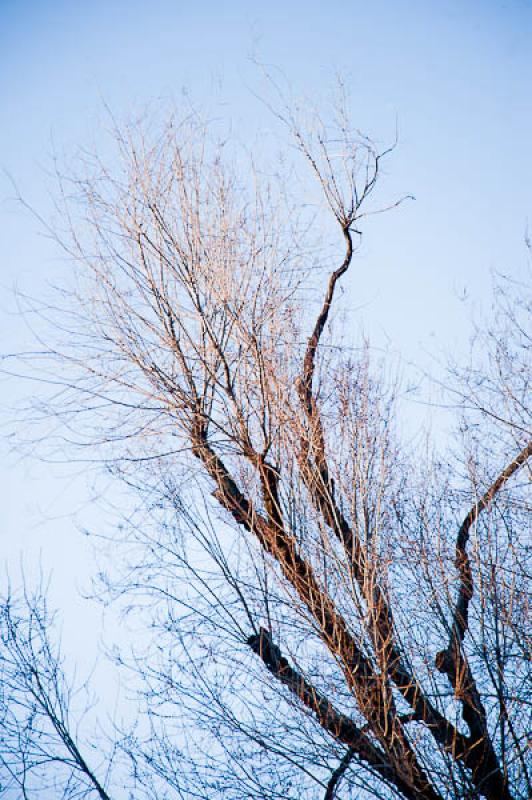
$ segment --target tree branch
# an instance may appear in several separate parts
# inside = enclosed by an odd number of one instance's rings
[[[455,566],[459,574],[459,584],[457,597],[452,616],[450,639],[447,648],[437,653],[435,660],[436,668],[448,677],[450,683],[462,704],[462,716],[469,728],[471,745],[464,760],[472,769],[477,782],[486,783],[493,787],[492,798],[510,798],[508,784],[501,771],[489,733],[486,712],[466,655],[462,651],[462,643],[468,628],[469,605],[473,595],[473,579],[471,565],[467,549],[471,527],[505,484],[527,461],[532,454],[532,441],[530,441],[517,456],[501,473],[485,493],[473,506],[464,519],[457,534],[455,554]]]
[[[455,566],[458,571],[460,583],[452,621],[452,634],[447,650],[449,653],[455,644],[463,641],[468,625],[468,607],[473,594],[473,587],[471,567],[467,549],[470,529],[476,521],[483,510],[487,508],[496,495],[514,473],[518,471],[527,461],[532,454],[532,439],[518,455],[502,472],[481,498],[473,506],[462,523],[457,535],[456,545]]]
[[[310,684],[297,670],[292,667],[275,644],[270,633],[261,626],[259,634],[248,637],[247,644],[261,659],[269,671],[314,713],[320,725],[338,741],[348,746],[352,752],[382,778],[396,787],[407,798],[414,800],[419,797],[411,786],[400,778],[390,762],[387,754],[373,744],[351,719],[337,710],[328,699]]]
[[[209,444],[204,421],[198,415],[191,432],[193,454],[201,460],[217,487],[214,495],[223,507],[231,513],[234,519],[257,537],[262,546],[276,561],[281,571],[317,624],[322,639],[333,656],[338,659],[349,687],[353,691],[360,709],[368,721],[374,734],[388,752],[398,773],[428,800],[438,800],[439,796],[433,790],[406,736],[384,677],[376,673],[372,664],[355,641],[344,618],[337,610],[332,599],[320,586],[311,566],[299,553],[293,536],[277,524],[272,526],[242,493],[221,459]]]
[[[345,773],[355,755],[355,751],[351,748],[349,748],[344,755],[339,764],[332,774],[329,781],[324,798],[324,800],[334,800],[338,784]]]
[[[309,428],[309,441],[303,440],[299,462],[303,481],[317,510],[342,544],[349,559],[349,565],[367,603],[372,620],[370,631],[376,651],[380,653],[387,672],[418,718],[424,721],[437,741],[459,758],[467,751],[467,741],[457,730],[428,700],[415,676],[407,669],[399,648],[396,643],[393,615],[387,599],[381,587],[373,581],[368,583],[366,557],[358,537],[354,533],[350,524],[339,508],[334,495],[334,488],[326,458],[324,433],[320,415],[312,390],[316,353],[332,302],[337,281],[347,271],[352,259],[352,240],[349,228],[344,226],[343,231],[348,244],[343,263],[330,277],[326,295],[312,334],[309,338],[303,364],[303,373],[297,384],[298,393],[307,417]]]
[[[303,364],[303,372],[300,384],[300,393],[309,415],[312,415],[313,409],[312,384],[315,367],[315,358],[320,339],[327,321],[332,303],[337,282],[348,269],[352,260],[353,250],[352,236],[348,225],[343,225],[342,229],[346,243],[346,254],[340,267],[331,274],[322,307],[319,313],[312,333],[309,338]]]

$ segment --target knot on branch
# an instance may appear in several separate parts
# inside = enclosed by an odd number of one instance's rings
[[[447,648],[446,649],[438,652],[435,658],[435,665],[439,672],[446,674],[452,674],[454,665],[452,657]]]

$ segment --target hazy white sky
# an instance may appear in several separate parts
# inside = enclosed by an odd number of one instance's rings
[[[317,97],[326,94],[335,69],[346,75],[359,127],[379,139],[390,139],[399,121],[400,143],[383,184],[383,201],[411,192],[417,200],[370,224],[356,267],[346,283],[349,303],[362,308],[353,318],[353,327],[362,323],[380,345],[388,341],[408,361],[448,346],[458,351],[469,335],[467,309],[459,298],[465,293],[474,302],[487,304],[491,268],[510,272],[525,259],[523,237],[532,205],[532,117],[530,99],[532,80],[532,4],[529,0],[430,2],[395,0],[325,3],[314,0],[251,2],[96,0],[88,4],[54,0],[0,0],[0,166],[12,177],[27,200],[45,215],[51,210],[47,190],[52,151],[69,153],[95,136],[102,117],[102,99],[119,115],[156,98],[173,98],[178,104],[185,90],[216,113],[232,115],[235,129],[243,139],[272,124],[251,92],[260,90],[260,78],[249,56],[254,52],[283,71],[296,91]],[[84,470],[18,461],[3,448],[1,476],[0,558],[16,566],[22,551],[31,562],[41,550],[44,569],[54,569],[54,598],[65,606],[66,640],[84,648],[87,638],[74,588],[86,582],[92,568],[89,547],[76,531],[76,525],[106,525],[86,490]],[[0,189],[2,351],[23,348],[29,339],[20,320],[13,316],[12,285],[37,295],[47,279],[57,279],[65,266],[35,220],[14,204],[8,176],[1,176]],[[23,390],[16,382],[0,382],[5,404]]]

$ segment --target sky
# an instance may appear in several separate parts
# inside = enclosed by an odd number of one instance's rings
[[[532,84],[532,4],[531,0],[431,2],[388,0],[324,3],[311,0],[200,2],[117,0],[82,2],[0,0],[0,237],[0,329],[3,353],[12,353],[31,346],[31,335],[16,312],[13,287],[37,296],[48,282],[60,280],[65,264],[36,219],[14,201],[13,181],[26,201],[46,219],[51,213],[50,174],[54,152],[60,159],[99,136],[106,104],[118,118],[149,103],[171,100],[178,106],[189,96],[217,114],[229,115],[240,138],[258,147],[274,124],[260,100],[261,80],[253,55],[281,72],[294,90],[319,102],[328,95],[335,72],[341,72],[350,91],[357,126],[378,140],[391,141],[398,125],[399,145],[388,165],[382,188],[383,202],[411,193],[417,199],[370,223],[345,291],[353,309],[353,330],[367,330],[379,346],[387,346],[407,363],[426,360],[446,350],[466,353],[473,304],[476,313],[489,306],[491,271],[514,272],[525,260],[524,236],[532,209],[532,114],[529,95]],[[21,458],[5,437],[0,462],[0,560],[14,577],[23,558],[27,568],[41,559],[44,571],[52,573],[52,597],[62,609],[65,644],[90,662],[96,652],[101,613],[79,600],[79,591],[87,589],[94,566],[91,542],[79,532],[80,527],[105,529],[106,517],[92,497],[93,474],[82,466],[44,464],[33,458]],[[11,432],[10,407],[37,388],[15,379],[1,379],[2,431]]]

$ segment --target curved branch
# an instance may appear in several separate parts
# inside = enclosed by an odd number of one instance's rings
[[[473,579],[471,565],[467,549],[471,527],[505,484],[527,461],[532,454],[532,441],[530,441],[510,464],[503,470],[481,498],[473,505],[460,526],[456,540],[455,565],[459,575],[458,593],[452,616],[451,631],[447,648],[437,653],[435,660],[436,667],[441,673],[446,674],[456,696],[461,700],[463,718],[469,728],[471,746],[464,760],[472,770],[477,784],[483,784],[483,792],[486,797],[501,798],[511,798],[507,782],[501,771],[489,734],[486,712],[466,655],[462,651],[462,643],[468,628],[469,605],[473,595]]]
[[[473,506],[465,518],[457,534],[455,564],[460,576],[460,582],[456,604],[453,614],[451,639],[449,643],[448,650],[452,648],[455,640],[460,643],[462,642],[468,627],[468,607],[473,594],[473,587],[470,561],[467,551],[470,530],[483,510],[487,508],[496,495],[514,473],[518,471],[527,461],[532,454],[532,439],[518,455],[502,472],[481,498]]]
[[[353,254],[353,243],[349,225],[344,225],[342,229],[346,243],[346,253],[341,266],[330,275],[326,294],[312,333],[308,341],[303,364],[303,371],[300,383],[298,388],[308,414],[313,414],[312,384],[315,367],[315,358],[320,339],[327,321],[332,303],[337,282],[349,268]]]

